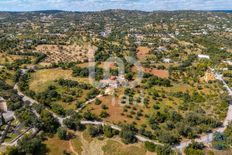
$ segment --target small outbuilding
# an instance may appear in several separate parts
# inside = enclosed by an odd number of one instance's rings
[[[208,55],[199,54],[198,57],[200,59],[210,59],[210,56]]]

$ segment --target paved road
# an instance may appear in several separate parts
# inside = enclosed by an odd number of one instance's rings
[[[96,100],[98,98],[102,97],[104,95],[99,94],[101,95],[99,95],[92,99],[85,102],[81,107],[76,110],[74,111],[78,113],[82,110],[82,109],[92,102]]]
[[[14,87],[15,90],[17,90],[17,94],[20,96],[22,96],[22,99],[24,102],[29,101],[30,103],[30,105],[37,104],[38,104],[38,102],[27,96],[21,92],[19,88],[17,82]]]
[[[28,101],[30,102],[30,106],[32,106],[34,104],[38,104],[40,103],[35,100],[27,96],[23,93],[21,92],[19,88],[17,82],[14,87],[15,91],[16,89],[18,94],[19,95],[23,97],[22,99],[24,102]],[[48,110],[53,116],[54,117],[56,118],[61,125],[63,125],[63,118],[59,116],[47,108],[45,109]],[[33,109],[33,113],[38,117],[40,117],[40,116],[37,112],[37,111]]]
[[[213,140],[213,134],[216,132],[224,132],[230,121],[231,123],[232,119],[232,105],[229,105],[227,115],[223,122],[223,126],[214,130],[213,133],[209,133],[209,134],[201,136],[200,138],[195,139],[195,141],[200,142],[207,144],[211,143]],[[214,70],[215,69],[210,69],[213,73],[216,79],[222,82],[224,87],[225,87],[227,91],[229,96],[232,96],[232,91],[231,89],[224,80],[222,75],[221,75]],[[183,141],[178,145],[174,147],[177,149],[182,150],[190,144],[191,144],[191,140],[186,140],[188,141]]]
[[[17,83],[16,83],[14,87],[15,90],[17,90],[18,94],[19,95],[23,97],[22,99],[25,103],[25,101],[29,101],[31,104],[30,103],[31,107],[33,104],[38,104],[40,103],[35,100],[27,96],[23,93],[20,90]],[[68,116],[64,118],[60,116],[59,116],[49,109],[47,107],[46,110],[47,110],[52,114],[54,118],[56,118],[61,125],[62,126],[64,126],[63,121],[65,119],[70,118],[70,116]],[[80,108],[75,111],[76,112],[78,113],[79,112],[90,103],[97,99],[98,98],[102,97],[104,95],[99,95],[94,98],[85,102]],[[40,115],[36,112],[37,111],[33,109],[33,113],[38,117],[40,117]]]
[[[6,143],[2,143],[1,145],[8,146],[16,146],[18,142],[23,136],[25,134],[32,130],[34,128],[29,128],[27,129],[22,133],[19,135],[14,139],[10,142]]]
[[[81,121],[81,124],[85,125],[89,124],[94,125],[99,125],[103,126],[108,125],[113,129],[120,131],[121,131],[121,128],[115,125],[109,124],[103,122],[91,121]],[[28,101],[32,104],[38,104],[38,102],[22,93],[19,89],[17,85],[17,83],[14,88],[15,89],[18,91],[18,95],[23,96],[23,101]],[[157,145],[164,145],[162,144],[157,142],[144,137],[139,135],[135,135],[135,136],[138,140],[142,142],[146,142],[148,141],[153,143]],[[102,97],[102,95],[99,95],[95,97],[95,98],[88,101],[83,104],[83,106],[76,110],[76,112],[80,112],[84,107],[95,100],[100,97]],[[55,118],[58,119],[59,122],[62,126],[63,124],[63,120],[67,118],[70,118],[70,116],[63,118],[57,115],[53,112],[48,109],[46,110],[48,110],[52,113]],[[38,114],[35,114],[39,116],[39,114],[35,111]]]
[[[214,133],[217,132],[223,132],[226,128],[228,124],[228,123],[232,121],[232,105],[229,105],[228,112],[226,117],[223,123],[223,127],[218,128],[213,131],[215,132],[204,135],[199,138],[195,139],[195,141],[209,144],[208,143],[212,142],[213,138],[213,133]],[[88,124],[96,125],[100,125],[105,126],[103,125],[108,125],[112,128],[116,130],[121,131],[121,128],[117,126],[111,124],[107,124],[102,122],[92,121],[81,121],[81,124],[85,125]],[[232,91],[223,78],[220,74],[211,69],[211,70],[214,74],[216,79],[222,82],[224,87],[225,87],[230,97],[231,95],[232,97]],[[27,96],[22,93],[19,89],[17,83],[14,88],[15,89],[17,90],[19,95],[22,96],[23,96],[23,101],[28,101],[32,104],[38,104],[38,102]],[[173,147],[173,149],[177,149],[182,150],[189,145],[192,141],[193,140],[186,140],[188,141],[183,141],[178,145]],[[163,145],[163,144],[138,135],[136,135],[136,138],[140,141],[144,142],[148,141],[158,145]],[[77,114],[79,112],[90,103],[97,99],[98,98],[103,96],[101,95],[99,95],[94,98],[84,103],[80,108],[76,110]],[[67,118],[70,118],[70,116],[63,118],[57,115],[53,112],[51,110],[47,109],[48,111],[52,113],[54,117],[58,120],[61,125],[63,125],[63,120]],[[36,115],[40,116],[39,115],[38,112]]]
[[[81,107],[74,111],[77,113],[78,113],[89,104],[94,101],[98,98],[102,97],[104,95],[99,94],[101,95],[99,95],[92,99],[85,102]],[[67,119],[71,117],[72,116],[68,116],[62,119]]]
[[[111,128],[116,130],[121,131],[121,128],[115,125],[109,124],[103,122],[91,121],[81,121],[81,124],[85,125],[89,124],[90,125],[99,125],[103,126],[107,125],[111,127]],[[38,102],[22,93],[19,89],[17,83],[14,88],[14,89],[18,91],[18,95],[22,96],[23,97],[23,101],[28,101],[32,104],[31,105],[35,104],[39,104]],[[139,135],[135,135],[135,136],[139,141],[144,142],[151,142],[157,145],[164,145],[160,143],[149,139]],[[90,103],[97,99],[98,98],[102,97],[104,95],[99,95],[94,98],[84,103],[80,108],[75,111],[78,112],[79,112]],[[63,122],[64,119],[70,118],[70,116],[63,118],[57,115],[53,112],[46,108],[46,110],[47,110],[53,114],[53,115],[59,122],[62,126],[64,125]],[[39,116],[39,114],[34,110],[32,110],[36,112],[34,113]]]

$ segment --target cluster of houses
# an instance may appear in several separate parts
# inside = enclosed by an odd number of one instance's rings
[[[111,76],[107,79],[101,80],[100,82],[102,86],[102,87],[106,87],[119,88],[117,87],[128,85],[128,82],[123,75],[119,75],[121,76]]]
[[[107,27],[106,26],[105,31],[100,32],[100,34],[102,37],[106,37],[112,32],[111,27]]]
[[[106,91],[104,92],[107,94],[112,94],[113,90],[121,86],[128,86],[129,84],[128,79],[127,81],[123,75],[119,75],[121,76],[111,76],[107,79],[101,80],[100,83],[101,87],[100,85],[101,88],[105,88]]]

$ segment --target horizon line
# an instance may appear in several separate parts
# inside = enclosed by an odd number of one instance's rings
[[[49,11],[66,12],[75,12],[73,13],[81,12],[79,13],[96,12],[111,11],[115,10],[128,11],[137,11],[150,13],[153,12],[163,12],[161,11],[168,12],[185,11],[197,11],[201,12],[199,11],[206,12],[213,12],[218,11],[218,12],[222,11],[223,12],[228,11],[232,11],[232,9],[211,9],[213,10],[207,9],[198,10],[196,9],[184,9],[170,10],[166,9],[162,10],[155,10],[149,11],[134,9],[123,9],[117,8],[119,9],[111,9],[95,10],[90,10],[82,11],[74,10],[76,11],[72,10],[62,10],[56,9],[34,10],[23,10],[19,11],[5,10],[4,11],[0,10],[0,12],[9,12],[13,13],[30,12],[44,12]]]

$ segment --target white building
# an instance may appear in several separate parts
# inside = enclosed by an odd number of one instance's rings
[[[13,111],[8,111],[3,113],[2,114],[3,118],[5,122],[8,122],[14,119],[15,118],[14,113]]]
[[[199,54],[198,57],[200,59],[210,59],[210,56],[201,54]]]
[[[229,65],[232,65],[232,61],[228,60],[224,61],[223,62]]]
[[[7,104],[5,100],[1,97],[0,98],[0,110],[4,112],[8,111],[7,110]]]
[[[161,60],[165,63],[171,63],[173,61],[169,58],[164,58]]]
[[[168,49],[165,47],[158,47],[157,50],[160,51],[166,51]]]

